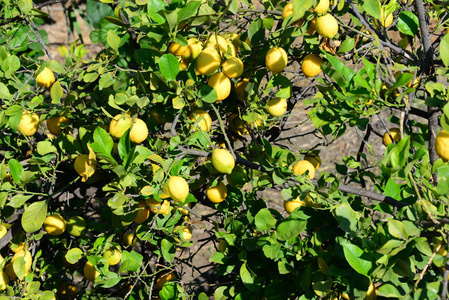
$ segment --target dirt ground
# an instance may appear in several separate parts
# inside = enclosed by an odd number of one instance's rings
[[[92,43],[89,37],[90,30],[80,16],[76,14],[80,35],[76,32],[70,32],[62,4],[56,4],[41,9],[50,15],[51,23],[40,27],[48,32],[48,42],[50,51],[56,60],[63,62],[63,58],[58,49],[59,45],[69,47],[72,42],[82,39],[89,54],[93,56],[103,48]],[[198,272],[188,265],[184,265],[182,271],[185,272],[183,280],[187,289],[197,294],[201,291],[209,291],[219,284],[214,274],[214,269],[210,266],[210,259],[216,248],[212,243],[204,244],[197,243],[189,249],[184,251],[181,257],[188,257],[188,254],[198,252],[191,263],[197,267],[208,266],[202,269],[203,276],[199,276]],[[306,110],[301,101],[296,105],[292,115],[287,119],[286,128],[292,128],[285,131],[280,135],[284,145],[288,145],[293,150],[299,152],[300,150],[313,148],[324,141],[314,134],[314,127],[311,121],[307,119]],[[344,136],[326,148],[322,146],[316,148],[321,151],[322,166],[319,172],[335,172],[335,163],[341,163],[341,158],[350,155],[356,156],[364,133],[356,128],[348,128]],[[201,240],[210,236],[208,232],[212,227],[211,223],[202,221],[192,216],[193,230],[193,240]],[[269,206],[283,212],[282,203],[279,192],[273,191],[267,191],[260,196],[266,199]],[[372,134],[367,142],[373,146],[375,161],[382,157],[385,148],[382,144],[379,136]],[[379,132],[384,132],[381,119],[390,127],[385,114],[373,117],[372,127]],[[200,204],[195,206],[195,211],[202,215],[213,212],[209,208]],[[304,79],[297,84],[304,85],[308,84],[308,79]],[[290,68],[294,70],[300,67],[297,63]],[[70,7],[69,2],[64,7]],[[365,147],[365,153],[370,154]],[[286,143],[288,139],[291,144]]]

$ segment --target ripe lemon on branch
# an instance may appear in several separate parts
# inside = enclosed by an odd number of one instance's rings
[[[317,32],[323,37],[331,39],[335,37],[338,32],[339,28],[339,27],[338,23],[335,17],[328,13],[326,15],[320,16],[316,18],[316,24],[315,22]]]
[[[449,134],[447,131],[443,130],[438,133],[438,134],[435,141],[435,150],[438,156],[444,160],[444,161],[448,161],[449,159]]]
[[[167,273],[163,273],[157,277],[155,286],[157,290],[162,290],[163,287],[165,283],[169,281],[176,280],[177,278],[177,276],[172,272],[165,272]]]
[[[82,178],[83,183],[85,181],[95,173],[95,167],[96,163],[95,159],[89,158],[89,154],[84,154],[80,155],[76,158],[74,163],[74,167],[77,173],[82,177]]]
[[[109,133],[114,137],[118,139],[120,139],[123,135],[131,126],[132,122],[131,117],[127,114],[117,114],[110,123],[109,129]]]
[[[217,72],[209,78],[208,83],[208,85],[215,89],[216,93],[217,93],[217,97],[216,101],[221,101],[225,99],[230,95],[231,89],[231,82],[229,79],[225,74],[221,72]]]
[[[66,222],[62,216],[58,214],[53,214],[55,215],[48,216],[45,220],[43,226],[44,226],[44,230],[49,234],[55,236],[62,234],[66,229]]]
[[[268,69],[274,74],[276,74],[284,70],[287,65],[288,61],[287,53],[286,52],[283,48],[279,47],[272,47],[267,53],[265,59],[265,63]]]
[[[30,112],[26,111],[23,111],[22,114],[21,120],[18,128],[19,132],[26,136],[31,136],[35,134],[38,128],[39,124],[39,116],[35,113]]]
[[[400,132],[399,128],[392,128],[389,130],[390,134],[386,132],[384,133],[382,142],[384,146],[387,146],[392,143],[392,139],[390,137],[391,134],[391,136],[396,143],[400,141]]]
[[[309,54],[304,57],[304,58],[301,64],[301,67],[302,71],[306,77],[314,77],[320,74],[322,70],[321,67],[321,63],[322,65],[323,61],[318,55],[314,54]]]
[[[112,248],[106,249],[104,253],[103,252],[103,257],[108,261],[109,265],[114,266],[112,265],[117,265],[121,260],[122,254],[120,248],[116,247],[114,248]]]
[[[52,118],[46,120],[47,127],[51,134],[56,135],[56,136],[60,135],[62,131],[61,126],[61,124],[65,123],[68,124],[70,123],[70,120],[63,116],[60,116]]]
[[[275,117],[279,117],[283,115],[284,115],[287,110],[287,102],[286,98],[284,98],[276,97],[276,98],[269,100],[267,104],[267,111],[271,116]]]
[[[183,178],[179,176],[171,176],[167,183],[168,191],[170,195],[171,198],[177,202],[181,202],[181,203],[185,202],[186,199],[189,194],[189,186],[186,180]]]
[[[194,110],[189,116],[189,118],[192,122],[197,123],[195,127],[191,128],[195,131],[200,130],[202,130],[207,132],[211,130],[210,129],[212,124],[212,120],[210,116],[206,111],[200,110]],[[195,124],[191,125],[194,126]]]
[[[132,124],[129,136],[130,137],[130,141],[134,143],[139,144],[146,140],[149,134],[147,125],[144,121],[136,117],[132,123]]]
[[[320,0],[318,4],[314,9],[315,12],[319,14],[323,14],[327,12],[329,8],[330,4],[329,0]]]
[[[203,75],[210,75],[214,73],[218,68],[221,64],[221,59],[220,55],[217,50],[213,47],[207,47],[201,51],[196,60],[195,68],[197,72]]]
[[[292,170],[294,174],[299,176],[306,173],[308,170],[308,177],[309,179],[313,179],[315,176],[315,169],[313,165],[309,161],[305,160],[300,160],[293,165]]]
[[[227,196],[227,189],[226,185],[222,182],[221,182],[216,185],[217,186],[212,187],[208,187],[206,191],[206,195],[209,200],[214,203],[220,203],[225,200],[225,199]]]
[[[241,76],[244,70],[244,65],[242,61],[237,57],[229,57],[222,65],[222,70],[225,75],[230,78],[236,78]]]
[[[39,74],[35,77],[36,83],[37,81],[38,86],[47,88],[48,90],[53,85],[55,81],[55,77],[53,73],[50,69],[46,67],[39,73],[40,67],[39,67],[36,72],[36,74]]]
[[[93,282],[100,274],[92,263],[88,261],[85,265],[83,269],[83,273],[85,278],[88,280]]]
[[[231,153],[228,150],[224,149],[214,149],[212,153],[212,164],[217,171],[221,173],[230,174],[231,174],[233,169],[235,165],[235,160]]]

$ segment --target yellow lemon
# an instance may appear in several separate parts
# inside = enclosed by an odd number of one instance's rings
[[[23,110],[21,119],[18,128],[19,132],[26,136],[31,136],[35,134],[38,128],[39,124],[39,116],[35,113],[30,112],[26,111],[24,111]]]
[[[308,35],[312,35],[316,30],[316,18],[313,18],[310,22],[309,26],[306,32]]]
[[[52,133],[52,134],[57,136],[61,134],[62,131],[61,126],[62,123],[66,123],[66,124],[70,123],[70,120],[63,116],[58,116],[60,117],[56,117],[48,119],[47,120],[46,122],[48,130]]]
[[[388,131],[390,131],[390,136],[387,131],[384,133],[382,142],[384,146],[388,146],[392,141],[390,137],[391,134],[391,136],[396,143],[400,141],[400,132],[399,128],[392,128]]]
[[[327,13],[326,15],[320,16],[316,18],[316,29],[319,35],[323,37],[329,38],[331,39],[335,37],[338,32],[339,28],[339,26],[337,21],[334,16],[330,15],[332,14]]]
[[[186,180],[183,178],[179,176],[171,176],[167,184],[169,194],[172,199],[178,202],[184,202],[188,196],[189,194],[189,186]]]
[[[284,70],[287,65],[288,61],[287,53],[286,52],[283,48],[279,47],[272,47],[267,53],[265,59],[265,63],[268,69],[274,74],[276,74]]]
[[[62,234],[66,229],[66,222],[62,216],[58,214],[53,214],[55,215],[48,216],[45,220],[43,226],[45,231],[49,234],[55,236]]]
[[[180,56],[184,54],[184,53],[187,49],[187,45],[183,46],[178,43],[174,42],[172,42],[169,47],[168,50],[168,52],[176,56]]]
[[[138,144],[143,143],[141,142],[145,141],[148,136],[148,128],[145,122],[139,118],[135,118],[132,124],[129,137],[130,137],[131,142]]]
[[[94,159],[90,159],[88,154],[84,154],[80,155],[76,158],[74,163],[74,167],[77,173],[83,178],[82,181],[88,180],[86,179],[90,177],[95,173],[95,163],[96,163]]]
[[[133,221],[136,223],[141,224],[146,221],[149,217],[149,209],[147,209],[145,203],[140,202],[138,206],[139,209],[135,218]]]
[[[1,224],[0,225],[0,239],[1,239],[6,235],[7,231],[7,230],[6,226],[5,226]],[[1,263],[1,258],[0,260],[0,265]]]
[[[87,226],[87,222],[80,216],[71,216],[67,221],[67,226],[66,228],[67,232],[73,236],[79,237],[85,231]]]
[[[289,3],[285,6],[284,7],[282,13],[282,19],[284,20],[288,17],[293,14],[293,4],[291,3]]]
[[[166,272],[164,273],[163,273],[157,277],[155,286],[157,290],[162,290],[163,287],[165,283],[169,281],[176,280],[177,278],[177,276],[172,272]]]
[[[308,170],[308,177],[309,179],[313,179],[315,176],[315,169],[313,165],[309,161],[305,160],[300,160],[293,165],[292,170],[295,175],[301,175],[307,172]]]
[[[88,261],[85,265],[83,269],[83,273],[85,278],[88,280],[93,282],[100,274],[92,263]]]
[[[300,199],[299,197],[295,199],[290,201],[284,201],[283,205],[285,210],[288,214],[290,214],[298,207],[303,207],[307,206],[306,202],[301,200]]]
[[[438,134],[435,141],[435,150],[438,156],[444,160],[444,161],[448,161],[449,159],[449,133],[444,130],[443,130],[438,133]]]
[[[246,127],[246,123],[239,117],[235,114],[233,114],[228,117],[229,129],[233,132],[237,133],[239,135],[245,135],[249,134],[249,133]]]
[[[304,57],[304,58],[301,64],[301,67],[302,71],[306,77],[314,77],[320,74],[322,70],[321,67],[321,63],[322,65],[323,61],[320,57],[320,56],[313,54],[309,54]]]
[[[66,284],[60,284],[62,285],[58,286],[58,292],[63,295],[75,296],[78,292],[79,292],[77,287],[69,284],[64,283]]]
[[[212,187],[208,187],[206,191],[206,195],[209,200],[214,203],[219,203],[225,200],[227,196],[227,189],[226,185],[222,182],[221,182],[216,185],[217,186]]]
[[[309,161],[314,167],[316,171],[320,166],[321,164],[321,159],[318,155],[312,154],[308,154],[304,156],[304,160],[305,160]]]
[[[16,252],[13,257],[11,261],[11,263],[12,265],[14,261],[20,257],[23,257],[25,262],[25,275],[27,275],[32,265],[32,257],[31,253],[27,250],[21,250],[17,252]],[[10,279],[14,279],[12,278],[10,276]]]
[[[319,14],[323,14],[327,12],[329,8],[330,5],[329,0],[320,0],[318,5],[314,8],[314,11]]]
[[[157,213],[161,214],[166,215],[170,213],[171,209],[170,201],[164,199],[162,203],[152,198],[150,198],[145,200],[146,204],[149,206],[149,210],[154,213],[157,214]]]
[[[217,50],[213,47],[207,47],[201,51],[196,60],[195,68],[197,72],[203,75],[210,75],[214,73],[218,68],[221,64],[221,59],[220,55]]]
[[[237,57],[229,57],[222,65],[222,70],[225,75],[230,78],[236,78],[241,76],[244,70],[244,65],[242,61]]]
[[[133,232],[127,232],[123,235],[122,242],[125,247],[126,247],[134,244],[136,240]]]
[[[182,55],[183,59],[188,62],[192,61],[198,57],[198,56],[201,52],[203,48],[203,46],[201,42],[196,38],[191,38],[187,40],[188,44],[186,47],[186,49]]]
[[[231,82],[227,76],[221,72],[218,72],[210,77],[208,81],[208,85],[215,89],[215,90],[217,94],[217,100],[215,101],[220,101],[226,99],[229,95],[231,91]]]
[[[35,79],[38,85],[38,86],[47,88],[48,90],[53,85],[55,81],[55,77],[53,73],[49,68],[45,67],[36,77]],[[37,69],[36,74],[38,73],[40,68]]]
[[[193,128],[194,131],[201,130],[208,132],[210,129],[212,124],[212,120],[210,116],[206,111],[200,110],[195,110],[189,115],[189,119],[193,122],[198,124]]]
[[[228,54],[231,56],[236,56],[236,49],[234,45],[223,37],[224,36],[213,34],[208,40],[206,44],[208,48],[209,47],[213,47],[219,51],[222,56]]]
[[[1,291],[5,290],[9,283],[9,277],[6,272],[2,269],[0,269],[0,291]]]
[[[275,117],[279,117],[283,115],[287,110],[287,102],[285,98],[281,98],[277,97],[275,98],[270,100],[267,105],[268,106],[267,111],[271,116]]]
[[[249,78],[244,78],[235,84],[235,91],[238,99],[243,102],[244,100],[244,93],[245,89],[249,82]]]
[[[228,150],[224,149],[214,149],[212,153],[212,164],[217,171],[221,173],[230,174],[231,174],[233,169],[235,166],[235,160],[231,153]]]
[[[179,61],[180,70],[182,71],[186,70],[189,66],[189,62],[185,59],[183,57],[179,57],[178,61]]]
[[[116,248],[112,248],[106,249],[104,253],[103,252],[103,257],[108,261],[109,265],[114,266],[112,265],[117,265],[121,260],[122,254],[119,248],[115,247]]]
[[[190,241],[192,237],[192,232],[190,228],[186,226],[183,226],[181,230],[181,239],[184,241]],[[181,226],[176,226],[174,229],[174,231],[178,231],[180,227]],[[175,238],[176,243],[181,241],[177,238]]]
[[[127,114],[119,114],[114,117],[110,123],[109,129],[109,133],[114,137],[118,139],[120,139],[127,130],[131,127],[132,121],[129,115]]]

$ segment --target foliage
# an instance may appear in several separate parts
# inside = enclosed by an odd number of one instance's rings
[[[379,297],[409,299],[436,299],[447,294],[447,265],[448,163],[433,154],[435,136],[441,128],[449,131],[447,78],[449,63],[446,4],[442,1],[334,1],[328,11],[339,20],[339,33],[332,41],[309,29],[317,13],[312,12],[318,1],[293,0],[293,13],[282,19],[283,1],[236,1],[88,0],[65,8],[70,30],[79,31],[78,14],[91,30],[89,38],[103,49],[92,57],[81,40],[58,48],[63,60],[54,59],[47,46],[47,32],[37,29],[50,21],[42,3],[38,4],[28,0],[0,0],[0,199],[1,222],[10,230],[0,241],[0,269],[7,269],[17,247],[29,247],[34,261],[27,275],[25,261],[19,258],[12,266],[24,279],[11,279],[2,296],[26,299],[80,298],[97,299],[111,296],[119,298],[204,299],[212,295],[217,299],[333,299],[343,296],[362,300],[373,284]],[[192,36],[206,44],[220,35],[228,44],[216,46],[223,60],[236,54],[244,63],[243,77],[230,79],[233,91],[222,101],[217,101],[217,91],[207,83],[210,76],[196,72],[194,56],[173,54],[169,45],[188,46]],[[359,148],[312,178],[292,173],[291,166],[305,155],[317,155],[331,148],[351,127],[366,133]],[[201,294],[182,280],[186,265],[191,265],[196,253],[192,248],[211,244],[215,245],[211,261],[222,284]],[[293,111],[308,115],[321,142],[305,149],[291,140],[283,142]],[[123,114],[144,120],[150,134],[140,145],[130,141],[130,129],[117,140],[107,133],[112,117]],[[57,213],[67,219],[78,215],[88,222],[76,234],[48,235],[42,227],[46,216]],[[227,148],[237,161],[230,174],[218,173],[209,158],[215,148]],[[288,67],[274,75],[265,65],[265,55],[276,46],[288,52]],[[313,52],[323,58],[322,75],[307,79],[298,69],[303,57]],[[172,201],[166,185],[170,176],[180,176],[189,182],[189,194],[184,202]],[[37,133],[29,137],[18,132],[23,110],[38,113],[41,123]],[[275,209],[261,194],[269,189],[276,198],[272,202],[301,200],[300,205],[290,214]],[[387,131],[386,118],[400,129],[402,139],[382,149],[381,135]],[[39,87],[35,79],[38,67],[48,67],[58,78],[51,88]],[[268,102],[275,97],[288,98],[287,113],[277,118],[267,112]],[[205,188],[226,182],[226,201],[210,203]],[[193,129],[203,120],[188,117],[195,110],[207,111],[212,119],[211,131]],[[50,134],[44,121],[61,115],[70,121],[60,123],[61,135]],[[111,267],[103,255],[106,249],[122,248],[120,264]],[[204,239],[192,238],[187,228],[197,228],[198,221],[211,225]],[[83,277],[83,267],[88,260],[99,274],[92,284]],[[76,157],[86,155],[83,177],[73,168]],[[394,23],[387,29],[378,22],[382,13],[393,14]],[[176,275],[158,291],[157,279],[169,271]],[[194,207],[209,206],[213,213],[204,215]],[[380,136],[377,140],[367,141],[372,133]],[[199,265],[190,268],[201,273]],[[240,87],[241,78],[249,79]],[[432,117],[441,111],[439,120]],[[385,151],[380,159],[376,153]]]

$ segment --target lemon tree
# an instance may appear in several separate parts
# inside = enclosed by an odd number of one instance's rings
[[[100,0],[65,3],[61,1],[0,0],[0,299],[188,299],[446,299],[448,294],[448,221],[449,39],[446,1],[365,0],[335,1],[322,0],[226,1]],[[205,279],[200,286],[192,277]]]

